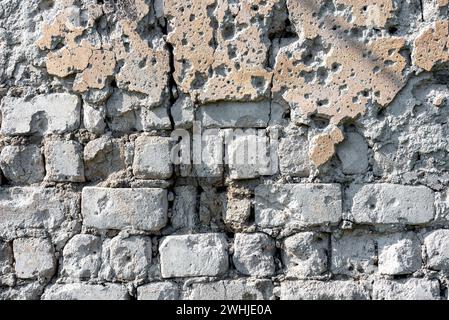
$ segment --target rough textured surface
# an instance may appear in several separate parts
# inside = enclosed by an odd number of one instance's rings
[[[396,223],[411,224],[423,224],[431,221],[434,216],[434,194],[429,188],[423,187],[414,187],[386,184],[372,184],[363,186],[355,192],[352,202],[352,213],[354,221],[361,224],[392,224]]]
[[[325,282],[312,280],[306,281],[298,280],[300,281],[286,281],[281,284],[281,292],[280,297],[284,300],[365,300],[369,299],[369,295],[366,289],[361,285],[355,282],[347,281],[339,281]]]
[[[438,282],[434,280],[416,279],[410,279],[406,280],[393,281],[387,280],[380,280],[374,283],[373,288],[373,298],[377,300],[434,300],[439,298],[439,286]]]
[[[216,276],[222,274],[228,270],[228,261],[225,235],[217,234],[199,234],[197,235],[173,236],[167,236],[161,243],[159,249],[161,257],[161,273],[163,278],[198,276]]]
[[[275,270],[274,260],[273,258],[275,250],[275,246],[273,240],[268,236],[264,234],[244,234],[240,233],[235,235],[233,261],[237,270],[244,275],[247,275],[259,277],[266,277],[274,274]]]
[[[286,269],[285,272],[288,277],[300,278],[304,278],[321,275],[327,271],[328,263],[329,244],[327,235],[323,233],[303,232],[292,236],[285,239],[283,244],[282,259]]]
[[[76,278],[87,279],[93,278],[97,276],[101,263],[101,245],[102,247],[101,239],[97,236],[85,234],[77,234],[68,241],[63,251],[63,266],[62,273],[70,277]]]
[[[1,110],[2,114],[2,125],[1,130],[4,135],[22,135],[54,133],[63,133],[75,130],[79,127],[80,121],[80,102],[78,96],[71,94],[56,94],[36,96],[30,100],[26,100],[22,98],[6,97],[2,100]]]
[[[32,146],[8,146],[3,149],[0,155],[0,167],[5,177],[14,182],[20,184],[29,184],[41,182],[43,180],[45,173],[43,157],[39,147],[30,145]]]
[[[269,186],[263,185],[256,188],[255,193],[255,206],[256,224],[262,227],[283,227],[310,226],[322,224],[335,224],[339,222],[342,216],[341,207],[341,193],[339,185],[330,185],[287,184],[280,186]]]
[[[143,236],[135,236],[124,238],[117,236],[110,240],[104,241],[102,251],[102,265],[100,271],[100,277],[109,281],[121,281],[119,282],[127,281],[146,280],[149,267],[151,264],[152,255],[151,248],[151,238]]]
[[[421,254],[421,243],[414,233],[405,234],[399,233],[382,238],[378,240],[379,259],[378,257],[379,271],[381,274],[394,275],[412,274],[421,268],[422,261]]]
[[[167,179],[171,177],[172,173],[172,165],[170,161],[170,138],[150,137],[140,136],[135,142],[135,153],[133,167],[133,173],[137,178],[146,179]]]
[[[272,282],[265,280],[247,280],[243,279],[241,280],[226,280],[217,282],[193,284],[185,293],[184,298],[188,300],[268,300],[273,299],[273,292]]]
[[[18,238],[13,241],[13,247],[15,263],[15,270],[17,277],[21,279],[40,278],[51,278],[55,270],[55,265],[54,250],[51,244],[47,239],[33,238]]]
[[[169,282],[156,282],[152,283],[138,287],[137,290],[137,296],[138,300],[178,300],[179,298],[180,291],[178,287],[175,283]]]
[[[50,181],[61,182],[84,182],[84,165],[82,158],[83,151],[82,147],[78,142],[70,141],[50,141],[45,146],[46,170],[47,175],[46,179]]]
[[[362,233],[348,233],[350,234],[345,234],[341,237],[336,237],[332,239],[332,273],[345,275],[356,276],[362,274],[370,274],[374,272],[376,267],[375,266],[377,258],[376,255],[376,243],[371,235]]]
[[[448,249],[449,243],[449,230],[437,230],[427,234],[424,240],[424,244],[426,249],[427,255],[427,263],[430,268],[435,270],[449,271],[448,255],[449,253]]]
[[[167,209],[168,205],[167,198],[167,191],[160,189],[152,189],[148,188],[136,189],[119,189],[97,188],[84,188],[82,200],[82,212],[84,219],[84,225],[88,227],[92,227],[100,229],[124,229],[128,228],[149,231],[157,231],[166,225],[167,218]]]
[[[122,285],[116,284],[108,284],[104,286],[100,285],[89,285],[81,283],[76,283],[72,284],[63,284],[65,285],[57,284],[51,286],[46,290],[42,296],[42,300],[127,300],[129,297],[127,290]]]
[[[448,300],[449,248],[449,42],[448,0],[439,0],[91,0],[0,0],[0,299],[439,299]]]

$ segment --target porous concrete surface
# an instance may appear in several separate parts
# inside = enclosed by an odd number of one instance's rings
[[[449,267],[449,25],[447,0],[120,0],[0,0],[0,299],[448,299]],[[254,141],[270,148],[262,163],[239,163],[239,159],[256,157],[244,147]],[[203,153],[195,156],[195,137],[199,132]],[[238,139],[229,140],[231,133],[242,132]]]

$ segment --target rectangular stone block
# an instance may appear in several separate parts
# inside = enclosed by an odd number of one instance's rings
[[[93,227],[99,229],[135,229],[145,231],[158,231],[166,225],[167,221],[168,202],[166,190],[157,188],[121,189],[86,187],[82,193],[82,214],[84,218],[83,224],[88,227]]]
[[[29,184],[38,183],[43,180],[45,175],[44,158],[42,155],[40,147],[35,145],[22,146],[7,146],[2,149],[0,156],[0,168],[5,176],[10,182],[18,184]]]
[[[203,128],[262,128],[268,125],[271,106],[269,101],[261,101],[259,102],[226,102],[203,105],[197,110],[197,119],[201,120]]]
[[[197,137],[197,140],[201,142],[201,145],[194,140],[192,144],[193,152],[193,176],[203,178],[221,178],[223,174],[223,166],[224,146],[223,131],[216,129],[207,129],[209,130],[204,130],[201,137]]]
[[[441,229],[430,232],[426,234],[424,240],[424,244],[426,249],[427,261],[427,265],[429,269],[447,272],[449,271],[449,230],[445,229]]]
[[[109,284],[99,285],[80,283],[73,283],[71,284],[57,284],[53,285],[46,290],[42,296],[42,300],[128,300],[129,296],[125,286],[118,284]]]
[[[342,164],[342,172],[346,174],[363,174],[367,169],[369,164],[368,159],[368,145],[365,140],[363,136],[355,132],[349,132],[345,134],[345,139],[337,148],[337,154]]]
[[[421,243],[417,236],[412,232],[400,233],[384,235],[378,239],[378,244],[379,258],[378,256],[379,273],[387,275],[401,275],[412,274],[420,269],[422,265],[422,258],[421,254],[422,252]]]
[[[151,265],[152,255],[152,247],[151,238],[147,236],[132,236],[125,238],[117,236],[111,239],[106,239],[103,243],[101,251],[101,259],[102,263],[99,275],[100,278],[110,282],[143,281],[147,280],[149,266]]]
[[[163,107],[152,108],[148,105],[148,101],[134,94],[128,93],[124,93],[119,90],[115,90],[107,102],[105,110],[108,127],[113,131],[126,132],[135,130],[139,131],[162,130],[171,128],[170,117],[169,119],[167,108]]]
[[[427,223],[433,220],[435,211],[434,206],[435,197],[432,190],[423,186],[407,186],[392,184],[369,184],[371,185],[353,186],[350,190],[350,194],[353,195],[352,200],[352,218],[355,223],[362,224],[394,224],[417,225]]]
[[[281,255],[284,268],[284,273],[289,277],[294,277],[300,279],[323,275],[328,269],[329,236],[325,233],[311,232],[301,232],[292,236],[285,238],[281,246],[282,250]]]
[[[137,287],[137,300],[179,300],[180,291],[179,287],[175,283],[168,281],[165,282],[157,282],[151,283],[141,286]]]
[[[236,233],[234,241],[234,250],[233,261],[235,267],[241,274],[258,277],[267,277],[272,276],[275,272],[275,264],[274,260],[275,248],[275,242],[268,235],[261,233]]]
[[[75,141],[50,141],[45,144],[46,174],[46,180],[58,182],[84,182],[84,165],[82,157],[83,155],[83,148],[81,144]]]
[[[277,150],[274,142],[270,140],[265,129],[223,129],[226,145],[225,152],[226,160],[229,170],[229,177],[234,180],[251,179],[266,175],[272,175],[278,172],[278,168]]]
[[[45,229],[49,231],[53,231],[61,227],[68,218],[72,220],[77,218],[79,213],[79,194],[74,192],[69,192],[51,188],[27,187],[14,187],[12,188],[0,188],[0,236],[8,237],[9,233],[14,232],[18,229],[34,228]]]
[[[6,135],[28,135],[37,134],[64,133],[78,129],[80,122],[80,102],[78,96],[64,93],[55,93],[53,94],[37,96],[29,100],[25,100],[24,98],[6,97],[2,100],[1,108],[2,118],[2,123],[1,132]]]
[[[197,191],[196,187],[192,186],[179,186],[174,188],[175,199],[173,204],[171,220],[171,225],[176,229],[180,229],[184,228],[193,230],[198,223],[197,202]]]
[[[342,216],[342,206],[340,185],[336,184],[286,184],[284,185],[260,185],[255,190],[255,220],[257,225],[263,228],[313,226],[323,224],[338,224]]]
[[[438,280],[433,280],[410,278],[411,279],[399,280],[385,280],[381,279],[374,282],[373,289],[373,299],[376,300],[434,300],[440,298],[440,288]]]
[[[140,179],[167,179],[172,176],[173,168],[170,156],[170,147],[171,145],[169,137],[145,136],[139,136],[135,142],[135,149],[133,167],[133,171],[135,176]]]
[[[63,251],[62,269],[61,274],[64,276],[68,276],[72,278],[87,280],[91,278],[96,278],[101,264],[102,242],[101,237],[88,234],[77,234],[70,239],[65,245]]]
[[[48,239],[38,238],[18,238],[13,241],[13,248],[15,264],[15,272],[19,279],[31,279],[35,278],[44,279],[50,279],[54,274],[56,266],[56,260],[54,254],[54,249],[51,243]]]
[[[280,139],[278,152],[279,156],[279,167],[282,174],[288,175],[294,177],[305,177],[309,176],[311,166],[309,158],[309,142],[307,136],[307,132],[302,132],[305,130],[289,129],[285,129],[285,136]]]
[[[334,236],[331,237],[332,244],[331,265],[332,274],[352,276],[359,276],[363,274],[371,274],[377,271],[377,254],[375,237],[369,234],[353,232],[355,233],[346,234],[338,238]]]
[[[164,278],[179,277],[204,276],[216,276],[225,273],[228,268],[228,257],[227,242],[224,234],[198,234],[174,236],[168,236],[161,241],[159,248],[161,263],[161,273]]]
[[[238,280],[229,280],[207,283],[201,283],[193,284],[190,290],[185,293],[183,299],[188,300],[269,300],[273,299],[273,285],[271,280],[253,280],[240,279]]]
[[[287,281],[281,282],[281,294],[280,296],[281,300],[369,300],[369,294],[365,287],[357,282],[349,281],[329,281],[303,280],[299,280],[297,281]]]

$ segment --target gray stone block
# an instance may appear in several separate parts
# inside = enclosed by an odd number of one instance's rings
[[[161,263],[161,272],[163,278],[182,277],[209,276],[216,276],[224,274],[229,268],[227,244],[225,236],[221,234],[215,234],[199,234],[176,236],[169,236],[164,238],[161,242],[159,248]]]
[[[162,189],[152,188],[124,189],[85,187],[82,193],[82,214],[84,218],[83,222],[85,226],[103,230],[112,229],[133,229],[147,231],[158,231],[166,225],[167,221],[167,212],[168,208],[167,191]]]
[[[328,224],[333,225],[338,224],[342,217],[342,212],[341,193],[340,186],[336,184],[286,184],[284,185],[260,185],[255,190],[255,216],[256,224],[263,228],[307,226],[313,226],[323,224]]]

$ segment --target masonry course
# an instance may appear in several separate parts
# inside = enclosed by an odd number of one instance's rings
[[[129,0],[125,1],[67,0],[0,0],[0,299],[111,299],[115,300],[290,299],[419,299],[448,300],[447,277],[449,270],[449,157],[448,2],[444,0],[407,1],[403,0],[360,1],[356,0],[221,0]]]

